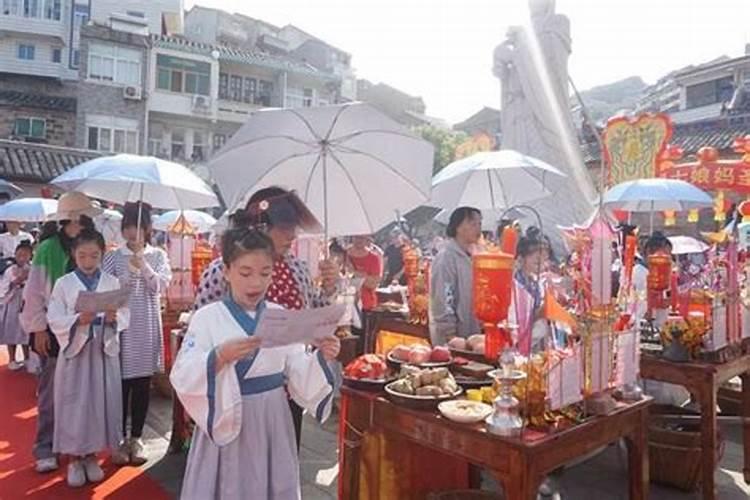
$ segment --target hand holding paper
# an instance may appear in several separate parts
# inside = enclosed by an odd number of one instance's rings
[[[85,312],[98,313],[123,307],[128,303],[130,292],[129,288],[119,288],[121,289],[104,292],[95,292],[81,291],[76,301],[75,310],[78,312]]]
[[[295,311],[280,309],[266,309],[262,315],[254,336],[262,340],[261,347],[266,348],[298,343],[308,345],[315,344],[324,339],[333,335],[346,308],[346,304],[336,304],[327,307]]]

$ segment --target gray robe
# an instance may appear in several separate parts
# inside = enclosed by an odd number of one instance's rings
[[[76,273],[69,273],[56,282],[51,295],[47,316],[50,327],[60,343],[60,351],[55,372],[54,391],[54,427],[53,452],[77,456],[83,456],[117,447],[122,434],[122,396],[119,351],[119,333],[128,326],[128,310],[124,309],[118,310],[116,327],[104,325],[103,315],[99,315],[91,326],[79,326],[75,305],[79,292],[85,290],[108,291],[120,288],[119,280],[103,272],[97,283],[85,284]]]

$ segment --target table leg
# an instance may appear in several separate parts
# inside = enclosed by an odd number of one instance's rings
[[[507,473],[494,472],[493,475],[503,486],[505,500],[536,500],[538,496],[538,491],[542,481],[542,478],[534,474],[528,469],[528,465],[524,464],[516,469],[516,473],[507,474]]]
[[[702,484],[703,498],[706,500],[712,500],[716,499],[715,486],[716,452],[717,420],[717,389],[716,384],[712,382],[710,386],[705,390],[701,391],[700,397],[701,411],[701,434],[702,456]]]
[[[750,484],[750,372],[747,372],[741,375],[742,383],[741,408],[741,413],[743,425],[743,446],[744,466],[743,470],[744,474],[744,479],[747,484]]]
[[[647,433],[648,425],[648,410],[644,409],[639,412],[638,420],[639,419],[638,425],[630,435],[625,437],[625,441],[627,446],[628,456],[629,500],[647,500],[649,492],[649,463]]]

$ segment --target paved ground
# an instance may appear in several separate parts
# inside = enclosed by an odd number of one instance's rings
[[[567,469],[553,479],[560,492],[559,498],[566,500],[579,500],[589,498],[600,500],[627,500],[626,467],[625,455],[615,445],[597,456]],[[328,500],[336,498],[336,479],[338,470],[336,458],[336,439],[337,419],[331,419],[323,428],[311,420],[305,420],[301,453],[302,491],[304,500]],[[151,408],[146,431],[147,449],[151,459],[147,465],[149,474],[168,491],[178,497],[185,461],[184,454],[170,455],[166,454],[171,424],[171,403],[163,398],[155,397]],[[726,451],[717,475],[719,490],[718,498],[722,500],[747,500],[750,496],[750,487],[743,482],[742,471],[741,429],[738,423],[721,425],[727,440]],[[697,500],[701,495],[685,493],[672,489],[652,485],[650,498],[656,500]],[[682,466],[676,462],[675,467]]]

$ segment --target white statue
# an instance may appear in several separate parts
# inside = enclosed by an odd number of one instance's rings
[[[571,51],[570,25],[567,17],[555,13],[555,0],[528,0],[531,16],[531,29],[516,26],[509,29],[506,40],[494,50],[494,73],[502,82],[501,116],[502,148],[515,150],[543,160],[564,172],[568,177],[554,196],[533,204],[541,213],[547,223],[561,224],[580,223],[591,214],[596,191],[584,164],[569,108],[568,61]]]

